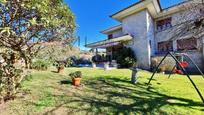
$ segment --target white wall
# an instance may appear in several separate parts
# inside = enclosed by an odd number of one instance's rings
[[[167,41],[172,38],[176,39],[173,42],[173,47],[174,51],[177,51],[177,39],[181,38],[185,39],[190,37],[190,33],[186,33],[182,35],[180,34],[176,35],[177,33],[181,33],[184,29],[180,29],[183,28],[178,25],[181,25],[182,27],[181,23],[187,20],[193,20],[191,19],[195,18],[195,14],[192,13],[192,11],[181,11],[183,12],[178,12],[174,14],[167,16],[168,17],[172,17],[172,26],[174,27],[158,32],[156,30],[155,35],[156,51],[158,48],[158,44],[156,43],[163,41]],[[202,41],[198,39],[198,50],[196,51],[188,51],[186,52],[195,62],[199,67],[203,68],[204,53],[204,49],[203,46]],[[196,67],[192,67],[192,69],[194,68]],[[186,27],[184,26],[183,26],[184,28]]]
[[[148,53],[152,53],[148,55],[154,56],[155,52],[155,38],[154,34],[155,30],[154,20],[148,12],[146,13],[147,17],[147,38],[150,42],[151,40],[151,44],[149,44],[149,50],[152,51]]]
[[[122,31],[122,29],[120,30],[114,31],[112,34],[114,39],[115,38],[116,38],[124,35]]]
[[[203,61],[204,59],[204,36],[202,39],[202,45],[203,57]]]
[[[188,21],[186,20],[191,20],[198,17],[195,16],[199,16],[199,14],[195,12],[199,12],[195,9],[191,10],[188,10],[175,13],[158,19],[155,21],[155,29],[156,27],[156,22],[157,20],[161,20],[161,19],[166,17],[170,17],[172,18],[172,22],[171,22],[173,27],[162,31],[159,31],[155,30],[155,40],[156,50],[158,50],[157,47],[158,49],[158,44],[157,44],[158,42],[167,41],[171,39],[171,38],[175,38],[175,39],[183,37],[186,37],[189,33],[186,32],[185,34],[181,34],[183,29],[187,27],[185,26],[183,26],[182,23]],[[176,51],[177,48],[176,41],[173,41],[174,45],[173,46],[174,51]]]
[[[138,62],[139,67],[143,68],[144,69],[149,69],[150,67],[150,51],[149,40],[147,38],[147,13],[149,13],[145,10],[138,13],[127,17],[123,19],[122,23],[123,33],[126,34],[128,33],[134,37],[133,42],[128,46],[131,47],[133,49],[136,55]],[[149,32],[150,31],[152,30],[148,28]],[[149,28],[151,25],[152,24],[149,24]]]

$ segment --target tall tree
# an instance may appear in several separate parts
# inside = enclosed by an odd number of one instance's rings
[[[38,48],[34,48],[36,45],[42,42],[57,41],[63,41],[69,44],[72,39],[73,41],[73,35],[75,27],[75,18],[69,7],[62,2],[62,0],[6,0],[1,0],[0,5],[0,21],[1,19],[0,28],[0,45],[6,48],[8,48],[19,53],[21,57],[25,60],[26,65],[28,68],[31,61],[35,54],[36,55],[41,48],[39,45]]]
[[[22,71],[16,68],[15,62],[16,56],[24,59],[27,68],[29,68],[32,62],[32,59],[40,50],[42,48],[40,44],[43,42],[58,41],[62,41],[68,45],[73,39],[75,27],[75,18],[73,14],[68,6],[64,4],[62,0],[0,0],[0,54],[2,58],[0,61],[0,99],[1,101],[2,92],[5,91],[5,95],[3,95],[4,100],[10,99],[10,98],[14,97],[17,88],[23,76],[21,75]]]

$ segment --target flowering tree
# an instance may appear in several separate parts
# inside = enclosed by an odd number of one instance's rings
[[[43,59],[51,61],[64,61],[68,58],[72,56],[76,56],[79,55],[79,51],[80,52],[78,48],[74,47],[64,44],[61,42],[51,42],[47,43],[43,43],[41,44],[42,48],[43,49],[39,51],[36,57],[36,58],[41,59]]]
[[[38,52],[41,48],[40,46],[37,48],[33,48],[37,45],[42,42],[57,41],[62,41],[62,39],[65,43],[69,43],[72,40],[75,27],[75,23],[74,16],[71,11],[66,5],[62,3],[62,0],[7,0],[1,0],[0,9],[0,21],[1,19],[0,28],[0,45],[5,48],[15,51],[25,60],[26,67],[30,67],[31,60]]]
[[[19,83],[22,78],[21,71],[16,67],[15,63],[16,57],[23,58],[25,62],[26,68],[31,68],[32,58],[39,52],[42,47],[39,44],[43,42],[58,41],[62,41],[66,44],[69,44],[73,39],[73,35],[75,28],[75,18],[68,6],[64,4],[62,0],[0,0],[0,53],[2,58],[0,61],[0,92],[1,94],[3,89],[8,89],[4,90],[6,95],[3,95],[4,99],[7,98],[12,98]]]

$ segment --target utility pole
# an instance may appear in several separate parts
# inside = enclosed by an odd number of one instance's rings
[[[78,46],[80,49],[80,36],[78,36]]]
[[[87,35],[85,38],[85,47],[87,44]]]

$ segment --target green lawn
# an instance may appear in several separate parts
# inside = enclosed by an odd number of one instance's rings
[[[85,68],[68,68],[63,76],[51,71],[56,68],[50,69],[52,70],[41,72],[42,71],[36,72],[38,71],[33,72],[32,77],[27,78],[27,80],[23,82],[22,87],[19,92],[17,98],[13,101],[9,102],[1,114],[17,114],[21,115],[34,114],[42,114],[71,115],[78,114],[76,115],[93,114],[124,114],[128,115],[135,114],[173,114],[171,115],[179,114],[190,115],[188,114],[198,115],[204,114],[204,105],[201,101],[199,97],[187,78],[185,76],[177,75],[173,75],[172,78],[168,79],[168,75],[157,74],[152,82],[152,84],[149,88],[146,84],[151,76],[151,73],[144,71],[139,71],[139,81],[137,85],[130,84],[131,71],[127,69],[121,69],[106,71],[97,69]],[[82,71],[83,75],[82,86],[80,87],[75,87],[70,84],[70,79],[68,75],[71,71],[76,71],[78,70]],[[196,83],[204,96],[204,79],[200,76],[193,76],[192,78]]]

